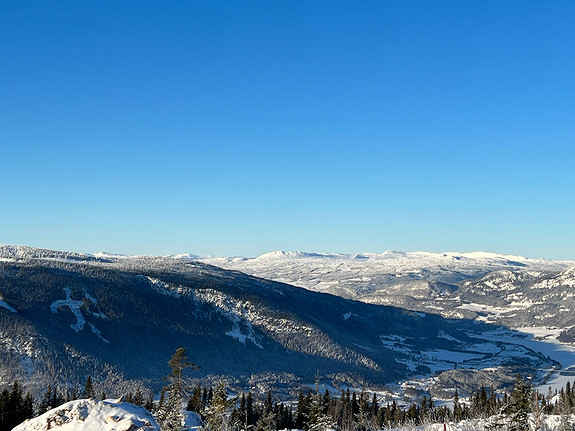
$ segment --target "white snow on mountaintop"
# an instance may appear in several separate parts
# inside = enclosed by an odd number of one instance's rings
[[[329,261],[344,262],[351,262],[360,265],[368,262],[368,266],[377,265],[388,269],[403,270],[410,268],[433,268],[447,265],[462,268],[518,268],[527,267],[541,269],[564,269],[571,265],[575,265],[575,261],[556,261],[540,258],[535,259],[514,255],[508,255],[485,252],[471,252],[467,253],[449,252],[440,253],[428,252],[405,252],[388,250],[382,253],[358,253],[352,254],[330,253],[314,253],[294,251],[275,251],[253,258],[217,256],[201,256],[196,259],[209,263],[216,262],[222,264],[228,262],[253,266],[257,263],[265,264],[276,261],[301,261],[307,263],[317,263]]]
[[[137,259],[154,258],[160,256],[143,255],[132,255],[112,253],[103,251],[95,252],[91,256],[102,259]],[[173,254],[160,257],[187,260],[197,260],[200,256],[194,254],[188,253],[183,254]]]
[[[84,399],[68,402],[37,417],[26,421],[14,428],[13,431],[43,431],[47,430],[68,431],[115,431],[126,430],[135,431],[139,430],[146,431],[160,431],[159,425],[150,413],[142,407],[127,403],[111,400],[100,401],[92,399]]]
[[[531,259],[521,256],[500,254],[485,252],[471,252],[467,253],[449,252],[439,253],[419,251],[415,252],[407,252],[388,250],[382,253],[357,253],[353,254],[333,253],[315,253],[296,251],[277,251],[266,253],[253,259],[257,260],[280,259],[293,259],[322,258],[348,260],[359,259],[388,259],[407,258],[411,259],[432,258],[459,258],[463,257],[473,259],[501,259],[519,261],[525,261]]]
[[[282,282],[317,291],[331,293],[350,298],[359,298],[374,294],[381,290],[396,286],[404,286],[408,284],[413,288],[425,290],[424,284],[436,282],[455,284],[467,279],[481,277],[491,272],[505,270],[562,271],[575,263],[571,261],[553,261],[545,259],[533,259],[520,256],[481,252],[462,253],[452,252],[443,253],[387,251],[383,253],[364,253],[348,254],[316,253],[276,251],[253,258],[223,257],[200,257],[200,261],[226,269],[238,270],[247,274]]]
[[[111,253],[103,251],[100,251],[93,254],[93,256],[97,258],[129,258],[134,256],[127,255],[123,254]]]

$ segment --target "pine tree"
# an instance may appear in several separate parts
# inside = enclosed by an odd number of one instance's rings
[[[191,397],[189,398],[186,410],[188,411],[200,413],[201,412],[202,404],[202,392],[201,385],[198,383],[195,387]]]
[[[306,400],[306,399],[301,388],[298,394],[298,401],[296,415],[296,428],[300,430],[304,428],[304,423],[306,422],[306,418],[308,414],[308,410]]]
[[[273,412],[266,412],[265,409],[263,413],[259,418],[255,426],[255,431],[276,431],[276,423],[275,416]]]
[[[165,388],[168,394],[168,398],[165,404],[165,415],[162,411],[163,420],[160,418],[162,429],[168,431],[180,431],[183,422],[182,405],[185,394],[188,388],[183,371],[186,369],[196,370],[200,367],[188,361],[186,354],[185,348],[179,347],[168,362],[171,372],[166,379],[170,382]]]
[[[315,387],[315,393],[311,399],[311,403],[309,407],[308,424],[308,431],[325,431],[333,427],[332,421],[330,417],[325,413],[323,403],[323,398],[320,392],[319,387],[319,378],[316,378]]]
[[[202,394],[202,398],[200,412],[202,412],[206,409],[209,404],[209,396],[207,387],[204,387]]]
[[[144,397],[139,388],[134,395],[133,400],[133,404],[140,406],[143,406],[144,404]]]
[[[166,419],[167,415],[167,407],[166,392],[166,388],[164,387],[161,391],[160,398],[157,407],[154,412],[154,415],[157,420],[160,424]]]
[[[509,428],[510,431],[529,431],[529,427],[528,416],[531,410],[530,400],[531,398],[531,389],[530,387],[518,373],[513,390],[509,399],[509,404],[505,407],[505,412],[510,419]]]
[[[95,392],[91,376],[88,376],[87,380],[85,384],[84,389],[82,393],[82,398],[95,398]]]
[[[28,392],[24,397],[23,387],[16,381],[12,384],[10,392],[6,388],[0,395],[0,430],[10,430],[27,419],[33,416],[33,397]]]
[[[247,424],[246,428],[247,430],[247,426],[255,425],[255,415],[254,410],[253,397],[251,392],[248,392],[248,394],[246,398],[246,418]]]
[[[242,393],[239,406],[233,408],[231,416],[231,422],[236,428],[240,429],[247,430],[247,418],[246,401],[246,397],[245,393]]]
[[[149,411],[152,412],[154,409],[154,399],[152,394],[150,394],[147,400],[144,405],[144,408]]]
[[[38,407],[38,414],[42,414],[48,411],[53,408],[52,403],[52,387],[50,386],[49,385]]]
[[[211,431],[224,431],[230,428],[230,418],[227,411],[229,406],[225,382],[221,381],[218,384],[214,393],[213,398],[209,406],[206,410],[206,428]]]
[[[182,407],[181,402],[182,401],[177,391],[172,389],[169,392],[167,403],[167,409],[164,421],[162,423],[162,430],[171,431],[180,431],[182,427],[183,422],[183,418],[181,410]]]
[[[377,394],[374,392],[372,397],[371,408],[371,414],[374,418],[378,416],[379,405],[378,404]]]
[[[456,388],[455,394],[453,400],[453,416],[455,421],[460,421],[462,418],[462,409],[460,404],[459,403],[459,397],[457,389]]]

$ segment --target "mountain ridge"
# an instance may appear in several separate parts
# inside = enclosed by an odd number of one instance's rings
[[[575,265],[575,261],[554,261],[546,259],[533,259],[519,256],[482,252],[460,253],[407,252],[389,251],[378,254],[371,253],[339,254],[276,251],[253,258],[221,257],[199,257],[199,261],[228,269],[236,270],[259,277],[287,283],[315,291],[329,293],[366,302],[378,302],[381,294],[386,295],[391,290],[399,290],[409,295],[410,291],[417,290],[416,297],[423,295],[431,299],[437,296],[436,292],[448,290],[455,291],[464,280],[480,278],[496,271],[529,269],[547,272],[557,272]]]
[[[417,378],[429,378],[457,367],[471,371],[498,366],[502,383],[513,381],[509,377],[520,371],[540,379],[556,365],[552,360],[534,350],[504,341],[493,342],[482,334],[496,327],[469,320],[447,320],[436,314],[410,311],[396,307],[368,304],[223,269],[193,260],[169,257],[94,255],[22,247],[0,246],[0,296],[15,312],[0,306],[0,354],[4,359],[0,372],[0,380],[7,383],[16,377],[37,386],[53,381],[84,382],[89,372],[95,381],[116,382],[120,387],[148,385],[157,390],[167,370],[166,361],[176,347],[187,346],[191,358],[202,365],[197,377],[209,379],[224,377],[237,386],[269,389],[270,385],[287,389],[313,382],[317,372],[334,385],[360,387],[365,384],[377,386]]]

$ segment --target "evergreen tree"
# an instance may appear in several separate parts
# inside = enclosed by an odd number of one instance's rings
[[[269,413],[273,411],[273,403],[271,391],[268,391],[268,393],[263,405],[263,413],[264,415]]]
[[[22,387],[16,380],[12,385],[9,392],[6,388],[0,395],[0,430],[10,430],[27,419],[33,416],[33,397],[28,392],[25,396]]]
[[[133,404],[140,406],[143,406],[144,404],[144,397],[139,388],[134,395],[133,398]]]
[[[34,400],[32,396],[29,392],[27,392],[22,403],[21,413],[22,415],[22,421],[26,420],[24,419],[32,418],[34,414]]]
[[[560,416],[560,420],[559,425],[557,429],[559,431],[573,431],[575,430],[575,426],[572,422],[572,420],[571,415],[570,415],[566,413],[562,413]]]
[[[296,428],[300,430],[304,428],[304,423],[306,423],[306,419],[308,414],[307,402],[302,390],[300,389],[298,396],[298,401],[296,415]]]
[[[530,400],[531,396],[531,388],[518,373],[516,378],[513,390],[509,399],[509,404],[505,407],[505,412],[510,419],[509,428],[510,431],[529,431],[529,427],[528,416],[531,410]]]
[[[147,400],[144,405],[144,408],[149,411],[152,412],[153,412],[154,408],[154,403],[153,394],[150,394]]]
[[[46,412],[54,407],[56,407],[52,405],[52,387],[50,386],[49,385],[43,397],[38,406],[38,414],[42,414]]]
[[[254,408],[253,397],[251,392],[248,392],[248,394],[246,398],[246,414],[247,426],[251,426],[255,425],[255,420],[256,422]]]
[[[204,387],[202,394],[202,399],[201,403],[200,412],[203,412],[207,407],[209,403],[209,399],[208,388],[206,387]]]
[[[379,405],[378,404],[377,394],[374,392],[372,397],[371,408],[371,414],[374,418],[378,416]]]
[[[316,378],[315,387],[315,392],[311,398],[311,402],[309,405],[309,409],[307,425],[307,429],[310,431],[325,431],[334,427],[331,418],[327,416],[324,410],[323,399],[319,389],[319,378]]]
[[[355,417],[359,412],[359,403],[355,392],[353,392],[351,402],[351,410],[354,416]]]
[[[85,384],[84,389],[82,393],[82,398],[95,398],[95,392],[91,376],[88,376],[88,377]]]
[[[221,381],[218,384],[214,393],[213,398],[209,406],[206,410],[206,428],[211,431],[224,431],[230,428],[230,418],[227,411],[229,406],[225,382]]]
[[[457,389],[456,388],[453,400],[453,416],[455,421],[459,421],[463,418],[461,405],[459,403],[459,397]]]
[[[73,387],[71,390],[69,389],[67,394],[66,401],[66,402],[76,400],[79,398],[78,395],[78,391],[77,387]],[[105,397],[100,398],[103,399],[105,399]]]
[[[201,385],[198,383],[195,387],[193,391],[192,396],[189,398],[186,410],[188,411],[200,413],[202,409],[202,392]]]
[[[162,414],[163,420],[160,419],[161,423],[162,429],[168,431],[180,431],[183,422],[182,407],[183,400],[186,393],[187,388],[185,377],[183,373],[185,369],[190,369],[194,370],[200,367],[188,361],[185,348],[179,347],[168,362],[171,372],[167,378],[169,384],[165,387],[168,397],[165,407],[165,414]]]
[[[165,417],[162,423],[162,430],[171,431],[180,431],[182,427],[183,423],[183,416],[181,411],[182,407],[182,400],[178,392],[178,391],[172,389],[169,392],[167,403],[167,408]]]
[[[166,388],[164,387],[161,391],[160,398],[156,409],[155,410],[154,415],[157,420],[160,424],[166,419],[167,415],[167,407],[166,392]]]
[[[255,426],[255,431],[276,431],[276,418],[273,411],[268,411],[264,408],[262,414],[258,420]]]
[[[245,393],[242,393],[239,406],[234,408],[231,415],[231,423],[239,429],[247,430],[247,418],[246,401],[246,397]]]

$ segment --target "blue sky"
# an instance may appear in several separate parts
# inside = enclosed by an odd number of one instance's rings
[[[88,252],[105,251],[135,254],[191,253],[253,256],[277,249],[334,252],[382,252],[387,249],[410,251],[489,251],[557,259],[575,259],[575,30],[575,5],[569,1],[274,1],[8,1],[0,5],[0,146],[2,157],[0,173],[0,242]]]

